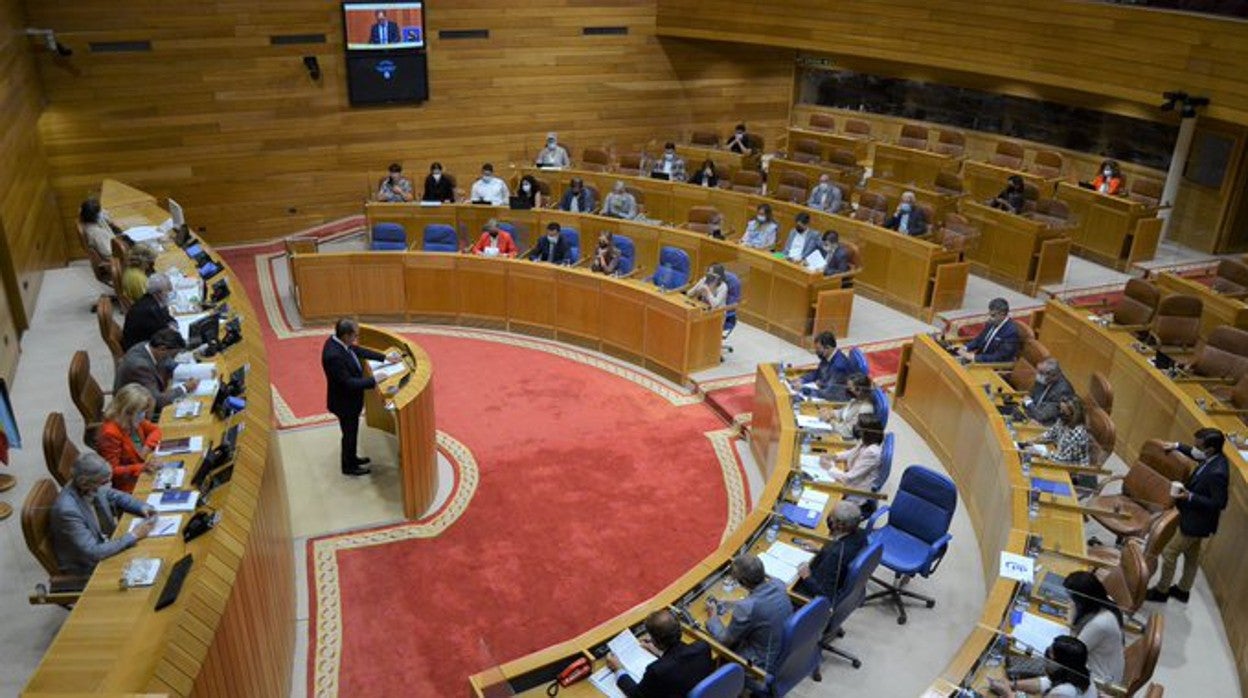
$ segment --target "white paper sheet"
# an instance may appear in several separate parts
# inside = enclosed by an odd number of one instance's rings
[[[826,266],[826,259],[820,250],[814,250],[806,259],[806,267],[811,271],[818,271],[823,270]]]
[[[640,682],[645,672],[646,668],[658,658],[642,647],[634,635],[628,630],[624,630],[608,642],[608,647],[620,662],[622,666],[634,680]]]
[[[617,687],[613,672],[608,667],[604,667],[592,674],[589,679],[591,684],[600,692],[609,698],[627,698]]]
[[[182,382],[192,378],[203,380],[216,378],[217,374],[216,365],[211,363],[193,363],[189,364],[180,364],[174,369],[173,376],[174,382]]]
[[[151,537],[165,537],[175,535],[181,527],[182,517],[181,513],[180,514],[164,515],[158,517],[157,522],[149,535]],[[133,533],[138,526],[143,522],[143,519],[135,519],[130,523],[129,532]]]
[[[781,541],[775,541],[765,553],[795,567],[808,562],[814,557],[814,553],[809,552],[788,543]]]
[[[126,236],[136,243],[140,243],[161,238],[164,233],[156,226],[145,225],[141,226],[135,226],[127,229],[123,232]]]
[[[830,494],[809,488],[805,488],[802,493],[797,504],[803,508],[823,511],[830,500]]]
[[[1017,642],[1042,654],[1057,636],[1067,634],[1071,631],[1063,624],[1046,619],[1028,612],[1024,612],[1022,619],[1011,631],[1011,637]]]
[[[1034,584],[1034,559],[1006,551],[1000,551],[1000,576],[1009,579],[1020,581],[1026,584]]]

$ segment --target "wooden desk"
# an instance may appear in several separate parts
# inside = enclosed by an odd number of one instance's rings
[[[774,195],[784,173],[791,172],[805,177],[809,183],[807,190],[807,199],[811,189],[817,185],[821,175],[827,174],[832,182],[840,187],[844,196],[844,204],[848,205],[852,195],[858,188],[864,172],[862,167],[845,168],[821,164],[804,163],[789,159],[776,157],[770,160],[768,168],[768,177],[766,189],[769,195]]]
[[[691,174],[699,168],[704,160],[709,159],[715,163],[717,171],[721,177],[729,177],[736,172],[743,169],[758,169],[759,155],[748,153],[743,154],[734,152],[725,148],[690,144],[677,144],[676,149],[678,155],[685,160],[686,170]]]
[[[188,544],[179,536],[146,539],[133,548],[100,563],[79,602],[61,628],[23,692],[24,696],[154,694],[174,696],[287,696],[290,691],[294,643],[294,580],[287,501],[272,421],[271,389],[258,316],[231,269],[223,271],[233,290],[230,303],[242,318],[243,341],[213,359],[221,374],[249,364],[245,411],[230,420],[245,425],[236,446],[237,455],[231,481],[211,494],[211,505],[223,515],[217,528]],[[110,179],[104,183],[101,204],[126,225],[160,223],[169,216],[150,196]],[[121,591],[117,581],[126,561],[138,557],[161,557],[165,565],[154,587]],[[172,564],[187,552],[196,558],[176,604],[159,612],[152,610]],[[226,425],[211,418],[206,411],[200,418],[179,423],[167,416],[160,424],[167,437],[202,434],[218,443]],[[157,267],[194,268],[180,250],[170,244],[158,260]],[[143,499],[151,489],[152,476],[143,475],[134,494]],[[200,461],[197,456],[185,456],[189,479]],[[133,517],[124,516],[117,530],[126,531]]]
[[[968,198],[963,198],[959,203],[959,210],[966,217],[980,226],[982,233],[978,246],[967,252],[967,257],[980,272],[1031,294],[1041,285],[1061,282],[1065,275],[1070,242],[1063,232],[1051,229],[1042,222],[1008,212],[995,209]]]
[[[418,320],[497,328],[566,341],[612,354],[684,384],[693,372],[718,365],[724,310],[710,311],[681,294],[660,292],[649,284],[596,274],[584,269],[514,260],[441,253],[359,252],[302,254],[291,256],[291,268],[299,288],[301,312],[305,320],[326,321],[348,314],[405,321]]]
[[[855,279],[855,290],[925,320],[934,309],[960,308],[963,294],[959,288],[945,289],[937,280],[943,268],[958,266],[958,256],[931,242],[906,236],[863,222],[770,198],[684,184],[598,173],[574,171],[554,180],[552,186],[561,193],[569,180],[576,176],[604,191],[617,179],[646,191],[648,212],[652,202],[670,212],[670,220],[680,223],[688,220],[689,210],[696,206],[711,206],[722,212],[729,235],[741,235],[760,204],[769,203],[780,226],[780,245],[798,212],[810,213],[812,228],[822,231],[831,229],[839,232],[842,240],[858,245],[864,266]],[[734,258],[755,260],[762,253],[686,231],[662,227],[664,244],[673,244],[686,249],[716,249],[719,256],[694,259],[694,268],[703,268],[706,263]],[[753,325],[779,316],[773,313],[759,314],[753,308],[751,282],[747,280],[743,289],[746,300],[741,316]],[[648,257],[639,244],[639,262],[651,270],[658,255]],[[636,223],[618,222],[619,232],[632,236],[639,229]],[[593,218],[594,224],[611,219]],[[780,331],[768,329],[780,336],[789,338]],[[791,308],[784,316],[795,317]],[[682,243],[677,235],[687,236]]]
[[[438,489],[437,449],[431,361],[422,348],[399,335],[371,325],[360,325],[360,344],[384,353],[397,350],[402,356],[408,372],[386,379],[365,394],[365,421],[369,426],[393,435],[397,440],[404,514],[408,519],[415,520],[424,516],[432,505]],[[392,388],[398,391],[392,395],[387,392]]]
[[[1160,237],[1162,219],[1156,217],[1157,210],[1123,196],[1110,196],[1066,182],[1061,182],[1057,189],[1057,198],[1066,203],[1079,224],[1069,233],[1073,243],[1082,251],[1095,258],[1124,267],[1136,262],[1150,260],[1154,257]]]
[[[1202,309],[1200,333],[1202,337],[1207,337],[1217,326],[1228,325],[1243,329],[1248,329],[1248,304],[1243,300],[1229,297],[1217,293],[1210,287],[1192,280],[1167,272],[1152,277],[1164,295],[1179,294],[1195,296],[1202,301]]]
[[[861,165],[865,165],[871,162],[871,149],[872,143],[870,139],[823,131],[791,126],[788,130],[788,151],[791,155],[795,150],[795,143],[800,140],[810,140],[819,143],[821,147],[821,156],[825,161],[830,159],[831,153],[837,150],[845,150],[853,153],[857,162]]]
[[[872,177],[879,177],[901,183],[927,183],[934,182],[937,174],[943,171],[957,173],[961,160],[952,156],[876,141],[874,149]]]
[[[1212,406],[1217,403],[1202,384],[1177,384],[1152,366],[1149,356],[1136,351],[1131,333],[1106,330],[1090,320],[1085,312],[1051,300],[1046,308],[1039,338],[1061,363],[1064,372],[1076,388],[1087,386],[1092,370],[1106,375],[1114,389],[1114,413],[1117,430],[1116,452],[1129,463],[1133,461],[1148,438],[1190,443],[1194,432],[1201,427],[1216,427],[1229,434],[1245,434],[1245,424],[1235,415],[1209,415],[1200,407],[1198,399]],[[1238,669],[1241,685],[1248,686],[1248,614],[1243,613],[1248,604],[1248,556],[1244,556],[1242,541],[1248,529],[1248,460],[1228,443],[1226,451],[1230,460],[1229,503],[1220,520],[1218,533],[1208,541],[1202,555],[1202,567],[1213,591]]]
[[[1008,178],[1015,175],[1022,177],[1024,181],[1036,187],[1040,198],[1051,198],[1055,193],[1060,177],[1048,178],[1021,170],[1016,170],[981,161],[967,160],[963,162],[962,177],[965,191],[974,200],[984,202],[993,199],[1006,187]]]

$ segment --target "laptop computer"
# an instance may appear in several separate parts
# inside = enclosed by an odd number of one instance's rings
[[[518,196],[511,196],[509,199],[509,207],[513,210],[529,210],[533,207],[530,202],[523,198]]]
[[[653,171],[649,174],[651,178],[659,180],[670,181],[671,177],[668,173],[661,171]]]

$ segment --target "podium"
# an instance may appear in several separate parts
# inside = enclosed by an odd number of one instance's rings
[[[393,435],[397,439],[404,517],[415,520],[426,514],[433,503],[438,489],[437,451],[431,361],[423,349],[398,335],[373,326],[360,325],[360,344],[381,352],[398,351],[407,367],[405,372],[378,382],[377,387],[365,393],[365,421],[368,426]],[[392,388],[398,389],[392,396],[387,392]],[[371,375],[371,369],[366,365],[366,372]]]

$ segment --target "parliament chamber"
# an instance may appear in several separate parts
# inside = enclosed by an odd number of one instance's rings
[[[0,173],[0,364],[1,696],[737,696],[1248,695],[1248,564],[1237,546],[1248,525],[1248,33],[1237,3],[856,0],[831,8],[816,0],[636,0],[440,3],[435,0],[161,4],[146,0],[83,4],[0,0],[0,100],[7,116]]]

